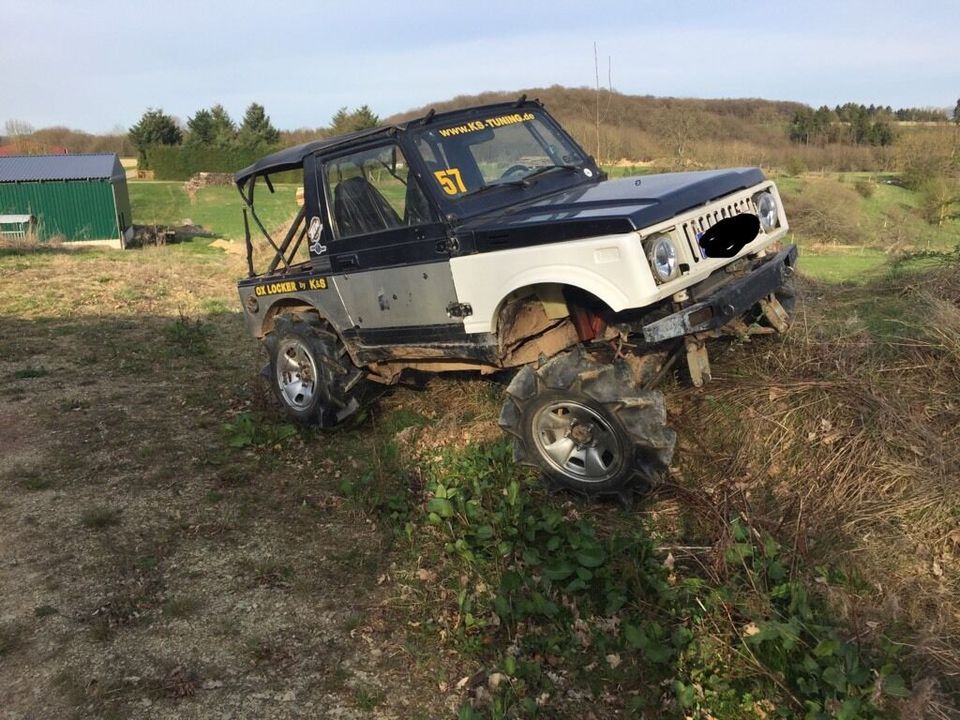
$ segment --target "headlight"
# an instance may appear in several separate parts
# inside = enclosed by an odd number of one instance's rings
[[[660,282],[665,282],[675,277],[678,270],[678,254],[676,248],[670,239],[664,235],[653,238],[647,242],[647,254],[651,267],[656,278]]]
[[[764,232],[768,232],[779,225],[779,216],[776,200],[770,192],[763,192],[754,196],[754,201],[757,208],[757,214]]]

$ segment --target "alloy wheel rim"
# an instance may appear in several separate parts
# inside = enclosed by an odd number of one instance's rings
[[[622,442],[608,421],[594,409],[576,401],[557,401],[549,404],[540,409],[533,418],[533,436],[539,453],[553,468],[577,482],[596,483],[604,482],[615,476],[621,465],[623,454]]]
[[[303,342],[295,338],[289,338],[281,341],[277,354],[276,374],[278,385],[285,402],[291,407],[297,410],[305,410],[311,406],[316,390],[316,385],[318,376],[316,359]]]

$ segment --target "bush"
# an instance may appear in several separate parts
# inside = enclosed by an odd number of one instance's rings
[[[200,172],[218,172],[233,173],[251,164],[261,157],[277,149],[276,147],[266,147],[257,149],[196,147],[184,145],[182,146],[155,146],[148,149],[146,155],[148,167],[154,171],[154,178],[158,180],[185,180]]]
[[[873,182],[866,180],[857,180],[854,185],[856,192],[863,198],[869,198],[873,196],[876,186]]]
[[[851,244],[861,244],[864,240],[861,225],[863,220],[860,196],[847,186],[828,179],[807,181],[798,193],[785,194],[784,201],[788,217],[793,230],[801,238],[827,243]]]

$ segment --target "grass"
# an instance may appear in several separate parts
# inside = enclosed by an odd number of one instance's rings
[[[885,253],[898,253],[921,250],[948,250],[960,243],[960,223],[949,223],[940,229],[932,225],[921,216],[919,194],[891,183],[893,176],[867,173],[837,173],[819,174],[811,173],[796,177],[775,177],[794,231],[794,239],[803,247],[815,244],[819,253],[834,254],[849,252],[851,247]],[[870,187],[870,197],[865,197],[855,190],[860,183]],[[831,251],[831,244],[844,246]]]
[[[131,181],[128,185],[134,222],[138,224],[155,224],[180,225],[189,220],[224,238],[231,239],[242,239],[244,235],[242,213],[243,203],[235,187],[212,186],[199,189],[193,199],[187,195],[181,182],[154,181]],[[296,212],[295,195],[296,185],[275,185],[276,193],[272,194],[262,185],[256,199],[257,211],[267,228],[271,230],[290,220]],[[256,229],[251,219],[251,230],[256,233]]]
[[[801,257],[798,266],[801,273],[816,279],[832,283],[866,282],[871,275],[875,275],[887,265],[887,257],[877,251],[864,251],[863,254],[853,255],[832,254],[818,255],[804,253]]]
[[[118,510],[109,507],[99,506],[84,510],[81,514],[80,521],[82,526],[89,529],[101,530],[118,525],[120,521],[120,514]]]
[[[671,417],[682,443],[669,487],[632,511],[544,492],[532,473],[515,467],[496,424],[501,386],[485,379],[436,378],[423,389],[394,389],[372,406],[364,423],[332,433],[290,427],[256,377],[264,360],[244,331],[234,295],[243,260],[199,239],[182,245],[117,252],[71,249],[1,249],[0,427],[4,440],[0,544],[17,548],[18,562],[4,565],[4,582],[16,587],[2,631],[13,633],[0,672],[3,687],[37,687],[38,694],[13,698],[11,712],[36,717],[138,716],[144,696],[170,704],[165,712],[197,717],[223,713],[248,686],[271,699],[246,698],[250,714],[274,715],[274,699],[295,690],[296,701],[342,713],[372,712],[394,717],[448,717],[456,704],[462,717],[717,717],[804,716],[808,699],[830,713],[869,717],[876,707],[908,717],[947,717],[955,704],[958,573],[953,535],[960,512],[951,491],[958,464],[956,278],[942,260],[886,266],[886,254],[865,240],[853,248],[803,247],[804,311],[787,337],[711,346],[716,382],[700,391],[669,385]],[[24,391],[52,380],[65,384],[43,394]],[[45,378],[17,378],[26,368],[48,368]],[[176,223],[185,206],[173,200],[164,211]]]

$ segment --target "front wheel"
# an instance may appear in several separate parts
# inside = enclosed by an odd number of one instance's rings
[[[515,455],[518,462],[537,467],[552,484],[589,496],[617,496],[625,500],[635,492],[647,492],[661,482],[673,454],[676,438],[675,432],[665,426],[666,414],[662,392],[641,389],[625,363],[603,364],[578,349],[560,355],[536,369],[530,366],[521,369],[510,384],[499,422],[502,428],[514,437]]]
[[[270,358],[269,375],[274,392],[288,415],[301,424],[318,424],[324,427],[332,427],[344,421],[359,409],[358,386],[363,373],[352,365],[336,335],[306,322],[281,316],[275,323],[274,331],[266,340]]]

